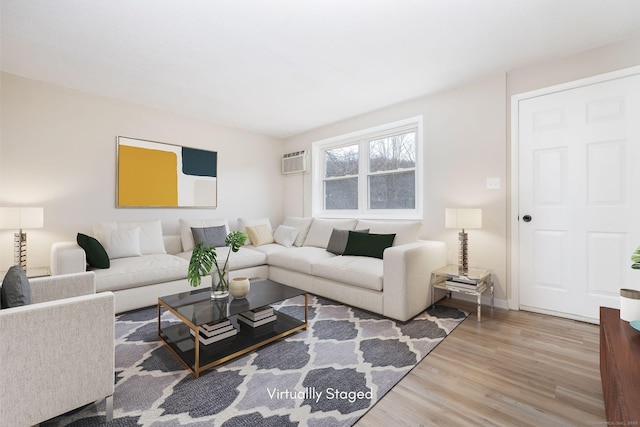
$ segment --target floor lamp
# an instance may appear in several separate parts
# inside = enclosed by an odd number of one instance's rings
[[[14,265],[20,265],[26,272],[27,266],[27,234],[22,229],[43,228],[43,207],[0,207],[0,229],[16,229],[19,231],[14,234]]]
[[[482,227],[482,209],[474,208],[447,208],[445,212],[445,224],[446,228],[451,228],[462,229],[459,233],[459,239],[460,243],[459,250],[459,266],[461,270],[461,274],[466,275],[468,274],[468,236],[465,230],[468,229],[478,229]]]

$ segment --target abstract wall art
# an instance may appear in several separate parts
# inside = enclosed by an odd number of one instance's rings
[[[189,207],[208,208],[217,207],[217,152],[119,136],[117,136],[117,207]]]

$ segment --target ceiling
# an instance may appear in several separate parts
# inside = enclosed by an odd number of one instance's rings
[[[1,27],[0,64],[3,71],[100,95],[146,105],[218,123],[283,138],[333,122],[532,64],[558,58],[640,35],[640,0],[186,0],[0,0]]]

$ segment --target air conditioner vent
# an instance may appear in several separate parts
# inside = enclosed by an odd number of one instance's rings
[[[282,159],[282,175],[292,174],[306,172],[306,151],[300,151],[289,153],[284,155]]]

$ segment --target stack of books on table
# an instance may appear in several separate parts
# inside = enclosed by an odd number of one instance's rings
[[[462,276],[456,276],[452,277],[448,277],[446,281],[447,285],[455,286],[461,288],[474,290],[478,288],[478,280]]]
[[[237,331],[228,319],[227,319],[213,323],[200,325],[200,334],[199,339],[202,344],[209,345],[223,340],[232,337],[237,334]],[[190,334],[195,336],[195,333],[192,329]]]
[[[259,327],[268,324],[277,320],[276,314],[271,306],[265,306],[252,310],[244,312],[238,315],[238,320],[247,325],[253,328]]]

